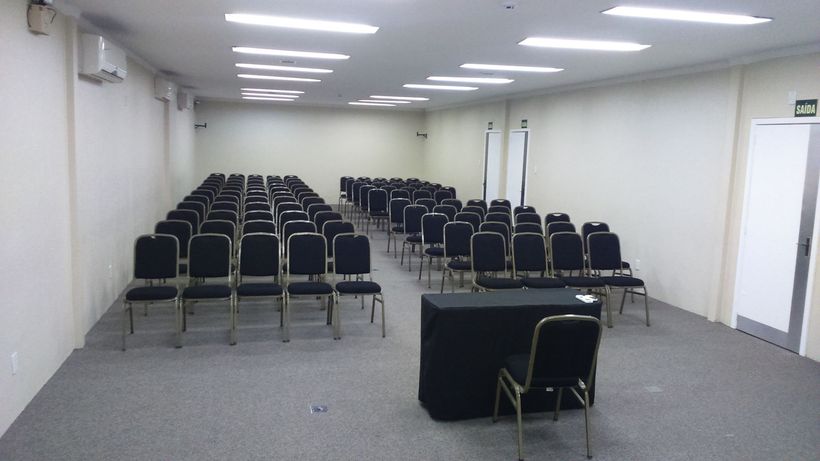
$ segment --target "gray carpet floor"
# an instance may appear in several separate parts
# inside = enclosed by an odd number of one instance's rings
[[[344,298],[341,316],[344,339],[335,341],[316,300],[294,302],[290,343],[281,343],[276,309],[259,303],[243,304],[238,346],[228,347],[228,309],[219,305],[198,305],[181,349],[173,349],[173,316],[170,308],[154,307],[147,317],[136,315],[136,333],[128,338],[128,351],[120,352],[120,305],[116,303],[88,335],[85,349],[75,350],[0,440],[0,460],[267,460],[271,459],[516,460],[515,417],[506,417],[494,424],[487,418],[450,422],[433,421],[418,401],[420,293],[439,291],[434,270],[433,290],[384,252],[385,236],[380,231],[373,235],[374,278],[383,285],[387,303],[387,338],[381,338],[379,325],[369,323],[369,308],[363,312],[357,299]],[[820,364],[664,303],[651,301],[653,326],[644,326],[642,300],[636,299],[604,334],[600,353],[595,405],[591,411],[592,449],[597,460],[814,460],[820,458]],[[557,423],[547,414],[525,414],[524,448],[527,459],[585,460],[582,410],[566,410]],[[311,414],[309,405],[326,405],[328,412]]]

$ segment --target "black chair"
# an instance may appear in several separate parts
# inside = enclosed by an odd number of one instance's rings
[[[276,210],[279,205],[283,203],[297,203],[296,198],[288,192],[280,192],[282,193],[274,193],[272,198],[271,207],[274,211],[274,215],[276,216]],[[276,195],[280,194],[282,195]]]
[[[570,222],[565,222],[559,221],[557,222],[552,222],[547,225],[546,234],[547,238],[553,234],[557,232],[568,232],[575,233],[576,231],[574,224]]]
[[[240,198],[235,195],[229,195],[221,194],[217,196],[216,197],[213,203],[222,202],[234,203],[237,206],[237,208],[240,202]]]
[[[236,236],[236,227],[232,222],[225,220],[206,220],[201,227],[201,233],[216,234],[220,234],[229,238],[232,243],[235,242]]]
[[[500,234],[503,236],[505,245],[505,255],[508,259],[510,257],[511,235],[509,227],[504,222],[483,222],[479,227],[479,231],[484,232],[495,232]],[[512,269],[512,265],[509,260],[507,264],[507,269]]]
[[[467,205],[467,206],[462,207],[461,212],[468,212],[477,214],[480,218],[483,223],[484,218],[486,214],[486,209],[483,208],[479,206],[471,205]]]
[[[471,251],[470,245],[472,236],[474,232],[474,228],[472,224],[462,221],[447,222],[444,226],[444,241],[443,250],[445,262],[442,274],[440,293],[443,293],[444,279],[448,274],[451,284],[451,292],[454,292],[455,284],[454,274],[457,272],[460,276],[461,286],[463,286],[463,273],[472,271],[472,266],[470,261]]]
[[[520,289],[524,286],[520,280],[504,277],[498,277],[499,272],[506,275],[507,269],[507,250],[504,236],[497,232],[481,231],[473,234],[471,238],[471,257],[473,277],[473,291],[487,291],[509,289]]]
[[[123,302],[122,333],[122,350],[126,351],[126,325],[130,323],[130,333],[134,334],[133,303],[140,303],[146,305],[160,303],[173,303],[175,311],[176,320],[175,331],[177,338],[175,347],[181,347],[180,319],[178,291],[175,286],[169,286],[164,284],[167,279],[174,279],[178,277],[179,243],[174,235],[164,234],[149,234],[140,236],[135,240],[134,251],[134,278],[144,281],[145,285],[127,290]]]
[[[316,233],[317,231],[316,225],[312,222],[305,220],[290,220],[290,221],[283,223],[281,237],[282,241],[288,241],[290,236],[299,233]],[[287,259],[287,248],[283,248],[283,257]],[[286,267],[284,271],[288,271]]]
[[[310,206],[315,205],[321,204],[326,205],[325,200],[322,198],[317,196],[315,197],[313,196],[303,197],[300,203],[303,207],[303,209],[308,210],[310,209]]]
[[[458,212],[454,217],[453,221],[461,221],[470,223],[472,226],[474,231],[478,230],[482,222],[481,216],[475,213],[471,212]]]
[[[254,210],[252,211],[246,211],[243,217],[243,222],[254,220],[264,220],[268,221],[273,222],[273,215],[270,211],[258,210]]]
[[[280,301],[280,327],[283,327],[284,309],[283,287],[278,283],[280,274],[280,250],[278,237],[272,233],[248,233],[242,236],[239,252],[236,293],[236,306],[233,327],[233,342],[236,343],[239,318],[240,302],[246,298],[258,299],[263,298],[269,298]]]
[[[343,206],[344,202],[346,202],[348,197],[347,192],[347,185],[349,181],[351,182],[355,179],[350,176],[342,176],[340,179],[339,195],[338,200],[338,209],[341,210]]]
[[[333,209],[331,205],[320,203],[315,203],[308,206],[305,211],[307,211],[309,219],[314,222],[317,214],[324,212],[333,212]]]
[[[368,184],[366,184],[360,188],[359,195],[359,209],[360,213],[359,213],[357,222],[361,225],[363,220],[367,220],[369,211],[369,200],[370,196],[369,192],[375,188],[375,186]]]
[[[456,208],[451,205],[438,205],[433,208],[433,213],[440,213],[446,215],[449,221],[453,221],[457,212]]]
[[[339,221],[343,220],[342,214],[337,212],[331,211],[322,211],[317,213],[316,213],[312,220],[316,225],[317,231],[321,230],[326,222],[333,221]],[[332,242],[330,239],[328,242]]]
[[[410,192],[404,189],[397,189],[390,192],[390,198],[391,200],[396,199],[406,199],[409,201],[411,196]]]
[[[457,212],[461,212],[463,207],[463,205],[461,201],[457,199],[452,198],[448,198],[441,201],[441,205],[448,205],[453,206],[455,207]]]
[[[231,266],[232,254],[232,240],[221,234],[202,233],[192,237],[189,244],[189,284],[183,291],[181,296],[182,308],[182,330],[187,332],[187,313],[188,303],[194,303],[206,301],[228,300],[230,316],[230,344],[235,344],[235,301],[232,286]],[[228,279],[222,283],[207,283],[208,279]]]
[[[512,210],[512,206],[510,201],[506,199],[495,199],[491,201],[489,205],[492,206],[501,206],[505,207],[510,213]]]
[[[233,211],[227,210],[216,210],[212,207],[211,211],[208,214],[206,220],[224,220],[232,222],[236,226],[239,222],[237,213]],[[217,205],[218,202],[213,205]]]
[[[297,201],[301,204],[306,200],[309,198],[319,198],[319,197],[318,193],[308,189],[309,190],[302,190],[295,194]],[[322,201],[324,201],[323,198]]]
[[[554,212],[552,213],[548,213],[545,217],[545,224],[544,222],[545,229],[551,222],[572,222],[568,214],[559,212]]]
[[[204,198],[206,201],[206,208],[209,208],[211,203],[215,200],[216,194],[213,190],[207,189],[194,189],[189,196],[186,196],[184,200],[200,201]]]
[[[335,220],[337,221],[326,221],[321,228],[318,228],[321,232],[327,242],[332,242],[336,235],[343,234],[351,234],[355,232],[354,225],[348,221]],[[327,244],[328,272],[333,272],[333,261],[334,256],[332,243],[328,245]]]
[[[516,206],[513,210],[513,215],[516,216],[519,214],[524,213],[536,213],[536,211],[535,207],[527,205],[518,205],[520,206]],[[540,219],[539,222],[540,224]]]
[[[469,199],[466,204],[466,206],[476,206],[482,209],[484,211],[483,212],[482,216],[487,213],[488,207],[487,203],[485,200],[481,199]]]
[[[272,213],[270,204],[265,200],[261,202],[246,202],[244,209],[245,213],[253,211],[264,211]]]
[[[366,233],[369,234],[369,226],[371,221],[373,221],[378,229],[380,224],[381,224],[389,218],[388,201],[388,193],[382,189],[373,189],[368,192],[368,211]]]
[[[238,215],[239,209],[238,204],[232,201],[215,201],[211,206],[210,212],[219,211],[230,211]]]
[[[441,190],[449,191],[450,192],[453,199],[455,199],[457,196],[456,192],[456,188],[452,186],[443,186],[442,185]]]
[[[504,213],[512,215],[511,214],[511,210],[505,206],[499,205],[490,205],[487,212],[488,214],[493,213]]]
[[[540,233],[516,233],[512,237],[513,278],[520,278],[524,286],[529,289],[562,288],[566,286],[565,282],[558,278],[547,276],[549,269],[544,235]],[[530,273],[535,273],[534,278]]]
[[[424,198],[425,199],[432,199],[432,194],[430,191],[426,190],[415,190],[412,194],[412,199],[415,204],[417,200]]]
[[[287,268],[286,277],[284,327],[283,341],[288,342],[290,338],[290,314],[292,299],[303,296],[312,297],[327,297],[327,323],[333,325],[335,330],[337,323],[337,315],[333,307],[333,298],[334,290],[332,286],[324,281],[327,273],[327,245],[323,235],[316,233],[298,233],[290,236],[287,241]],[[308,276],[308,281],[294,281],[293,276]],[[339,339],[338,332],[334,331],[334,339]]]
[[[250,195],[246,196],[244,203],[245,210],[248,211],[248,205],[255,204],[267,204],[267,208],[270,209],[269,200],[268,194],[264,192],[258,195]]]
[[[304,210],[300,204],[293,202],[284,202],[286,203],[281,203],[275,208],[274,217],[277,223],[279,222],[280,216],[284,213],[296,211],[300,212],[304,212]]]
[[[623,293],[619,313],[622,314],[626,295],[628,293],[644,296],[646,317],[646,325],[650,326],[647,288],[643,280],[635,277],[624,275],[625,270],[622,265],[618,235],[610,232],[598,232],[589,234],[587,243],[589,250],[589,270],[603,273],[609,270],[611,275],[602,275],[600,279],[606,286],[608,299],[613,289],[622,289]],[[607,322],[611,322],[609,309]]]
[[[339,297],[347,295],[358,296],[362,298],[362,307],[364,307],[364,296],[373,296],[371,307],[371,324],[374,320],[375,308],[376,301],[381,304],[382,325],[382,337],[386,336],[385,317],[385,305],[384,296],[380,285],[372,280],[370,246],[368,237],[364,235],[350,234],[340,234],[335,236],[333,241],[334,253],[334,274],[353,279],[341,281],[335,284],[336,309],[338,312]],[[337,312],[336,319],[337,337],[341,338],[341,325],[340,318]]]
[[[558,419],[564,389],[569,389],[573,395],[584,407],[587,458],[591,458],[589,438],[589,390],[593,385],[602,330],[600,321],[594,317],[571,314],[543,318],[535,327],[529,353],[511,355],[505,359],[503,368],[499,371],[492,422],[497,421],[501,393],[502,389],[516,410],[518,434],[518,459],[523,460],[522,403],[522,396],[532,390],[551,391],[557,390],[555,397],[556,404],[553,419]]]
[[[491,213],[487,213],[484,220],[486,222],[500,222],[506,224],[508,228],[512,228],[512,219],[510,214],[506,212],[493,212]]]
[[[394,252],[394,258],[397,258],[397,249],[396,234],[404,234],[404,208],[412,204],[408,198],[392,198],[389,203],[388,210],[387,241],[387,252],[390,253],[390,243],[393,242]]]
[[[433,194],[433,198],[438,204],[442,204],[443,200],[448,199],[452,199],[454,198],[452,193],[448,190],[444,190],[440,189],[441,190],[436,190]]]
[[[244,236],[248,234],[255,233],[269,233],[276,234],[276,225],[272,221],[266,220],[248,220],[243,223],[242,231]]]
[[[303,221],[310,221],[307,213],[303,211],[291,210],[293,211],[284,211],[279,215],[276,223],[278,230],[277,234],[281,236],[283,227],[287,222],[292,221],[298,220]],[[287,240],[282,239],[283,243]]]
[[[611,232],[610,228],[607,223],[598,221],[594,221],[590,222],[587,222],[582,225],[581,231],[584,247],[584,253],[588,255],[587,239],[590,234],[598,232]],[[631,265],[626,261],[621,261],[621,266],[625,275],[633,276]],[[634,295],[632,297],[634,301]]]
[[[436,205],[437,205],[434,199],[428,198],[420,198],[415,201],[414,204],[419,205],[425,206],[425,209],[426,207],[428,213],[432,213]]]
[[[428,213],[422,216],[421,251],[420,266],[418,279],[421,280],[423,266],[424,264],[424,257],[427,256],[428,260],[428,288],[431,288],[431,269],[433,257],[440,262],[444,255],[444,250],[442,246],[444,242],[444,226],[448,221],[447,215],[437,213]]]
[[[172,235],[177,238],[179,249],[179,258],[180,262],[178,266],[178,274],[187,274],[187,268],[188,246],[192,231],[190,223],[186,221],[178,220],[164,220],[158,222],[155,226],[154,233],[159,234],[165,234]]]
[[[206,206],[199,201],[184,201],[177,204],[177,210],[190,210],[195,211],[198,215],[201,221],[205,219],[206,213]]]
[[[541,225],[541,216],[534,212],[523,212],[514,215],[514,220],[515,224],[524,223],[533,223]]]
[[[405,237],[403,244],[400,265],[403,265],[404,256],[405,252],[405,248],[409,247],[408,258],[408,271],[412,271],[412,256],[417,245],[421,245],[422,241],[421,233],[422,229],[421,223],[423,214],[428,213],[427,208],[421,205],[408,205],[404,210],[404,225]]]
[[[556,232],[549,237],[549,253],[551,257],[551,275],[562,279],[568,287],[595,293],[606,298],[607,326],[612,328],[612,320],[608,294],[605,283],[600,278],[588,276],[583,250],[583,246],[580,234],[569,232]]]
[[[171,210],[166,215],[166,220],[182,220],[188,222],[191,226],[193,235],[199,233],[200,223],[199,217],[196,211],[190,210]]]

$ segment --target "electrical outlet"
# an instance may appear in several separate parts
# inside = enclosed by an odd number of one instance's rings
[[[11,354],[11,369],[12,375],[16,375],[18,373],[19,367],[18,358],[18,354],[16,351]]]

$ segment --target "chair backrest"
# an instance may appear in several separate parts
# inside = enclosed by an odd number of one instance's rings
[[[326,274],[327,268],[327,244],[325,238],[322,234],[314,233],[298,233],[290,236],[287,241],[287,263],[288,275],[322,275]]]
[[[559,222],[552,222],[547,225],[547,231],[546,235],[548,237],[554,233],[559,232],[577,232],[573,223],[569,222],[557,221]]]
[[[360,207],[364,210],[369,209],[369,200],[370,196],[369,192],[376,188],[371,185],[364,185],[360,190]]]
[[[278,206],[283,203],[297,203],[296,198],[289,193],[282,192],[283,195],[276,195],[279,193],[274,193],[274,197],[272,203],[272,207],[275,211]]]
[[[321,203],[316,203],[307,207],[308,216],[310,220],[315,221],[316,216],[320,213],[325,212],[332,212],[333,210],[332,206],[327,204]]]
[[[179,249],[179,258],[187,258],[188,244],[192,233],[192,229],[189,222],[181,220],[164,220],[158,222],[155,226],[154,232],[157,234],[167,234],[172,235],[177,238]]]
[[[242,236],[239,251],[239,274],[246,276],[278,276],[280,271],[279,248],[279,239],[274,233],[248,233]]]
[[[390,200],[389,207],[389,218],[390,222],[395,224],[399,224],[403,223],[404,215],[404,208],[411,204],[410,200],[406,198],[394,198]]]
[[[487,212],[488,207],[486,201],[482,199],[469,199],[466,204],[466,206],[475,206],[480,207],[485,215]]]
[[[518,205],[520,206],[516,206],[513,210],[513,215],[516,216],[521,213],[536,213],[536,211],[535,207],[527,205]]]
[[[352,178],[345,182],[345,190],[346,198],[348,201],[352,201],[353,195],[353,185],[356,181]]]
[[[238,213],[239,208],[238,204],[231,201],[215,201],[211,207],[210,212],[221,211],[230,211],[236,213]]]
[[[319,198],[319,194],[311,190],[301,190],[297,193],[295,193],[297,200],[300,204],[303,204],[304,200],[308,199],[309,198]]]
[[[511,210],[508,208],[504,206],[500,205],[490,205],[488,209],[488,214],[493,213],[502,213],[511,214]]]
[[[280,214],[276,223],[279,231],[278,234],[281,235],[282,228],[287,222],[292,221],[298,220],[309,221],[308,215],[304,211],[293,210],[289,211],[285,211]],[[283,243],[288,240],[282,239]]]
[[[471,238],[471,253],[472,271],[476,273],[485,272],[502,272],[506,271],[506,254],[504,238],[501,234],[494,232],[481,231],[473,234]]]
[[[266,201],[268,200],[264,200],[260,202],[248,202],[246,201],[244,209],[246,213],[250,211],[266,211],[272,214],[270,204]]]
[[[510,229],[505,223],[494,221],[490,222],[484,222],[479,226],[479,231],[484,232],[494,232],[500,234],[504,238],[505,250],[505,254],[509,254],[510,242]]]
[[[225,220],[207,220],[201,225],[200,231],[201,233],[216,234],[226,235],[233,243],[235,236],[236,226],[232,222]]]
[[[448,199],[453,199],[453,195],[451,191],[445,190],[439,189],[441,190],[436,190],[433,194],[433,198],[435,199],[437,203],[441,204],[443,200]]]
[[[243,217],[243,221],[256,220],[267,220],[273,222],[273,214],[269,211],[260,211],[247,211]]]
[[[549,213],[545,216],[545,227],[549,225],[550,223],[555,222],[571,222],[569,215],[565,213],[557,212]]]
[[[191,192],[191,196],[202,196],[208,199],[207,205],[209,206],[214,200],[216,196],[216,192],[219,189],[213,188],[197,188]]]
[[[426,207],[422,205],[409,205],[404,208],[404,231],[408,234],[414,234],[421,233],[422,229],[422,215],[429,213]]]
[[[441,205],[450,205],[455,207],[457,211],[458,212],[462,211],[463,206],[461,201],[457,199],[452,198],[448,198],[441,201]]]
[[[279,218],[283,213],[293,211],[304,211],[301,205],[295,202],[284,202],[286,203],[281,203],[276,206],[274,215],[278,221]]]
[[[480,206],[472,205],[468,205],[463,207],[461,211],[464,212],[468,212],[473,213],[479,215],[480,218],[483,223],[484,220],[484,216],[485,218],[486,213],[485,209],[481,208]]]
[[[206,205],[199,201],[183,201],[177,204],[177,209],[184,210],[191,210],[196,211],[201,220],[203,220],[206,214]]]
[[[151,280],[176,278],[178,274],[179,242],[174,235],[166,234],[148,234],[137,237],[134,244],[134,278],[139,279]]]
[[[354,205],[359,206],[361,197],[360,190],[365,184],[364,182],[357,180],[352,185],[352,196]]]
[[[524,223],[530,223],[541,224],[541,217],[537,213],[533,212],[523,212],[515,215],[515,224]]]
[[[428,211],[428,213],[433,211],[433,209],[436,205],[436,203],[434,199],[430,198],[418,198],[420,199],[416,199],[414,203],[418,205],[421,205],[426,207]]]
[[[587,245],[589,252],[589,268],[592,270],[622,270],[622,260],[620,250],[619,239],[616,233],[609,232],[598,232],[587,235]]]
[[[410,192],[404,189],[396,189],[390,192],[390,199],[397,199],[401,198],[410,200]]]
[[[342,176],[340,179],[340,186],[339,190],[340,192],[344,192],[346,191],[346,187],[348,180],[353,180],[353,177],[349,176]]]
[[[321,229],[325,223],[329,221],[334,221],[343,220],[341,213],[332,211],[323,211],[316,213],[312,221],[316,224],[317,230]]]
[[[325,200],[323,198],[316,196],[310,196],[301,198],[301,204],[305,210],[309,210],[310,206],[317,204],[325,204]]]
[[[594,377],[602,330],[601,321],[595,317],[572,314],[547,317],[538,322],[534,330],[526,379],[523,384],[525,393],[531,386],[547,386],[556,379],[575,381],[579,379],[584,383],[585,387],[590,388]]]
[[[456,188],[452,186],[443,186],[442,185],[441,190],[445,190],[450,192],[453,199],[457,198],[456,193]]]
[[[540,233],[515,233],[512,238],[512,255],[514,271],[522,271],[543,272],[548,271],[546,245],[544,235]]]
[[[507,210],[511,211],[512,209],[511,203],[509,200],[505,199],[495,199],[490,202],[490,206],[503,206],[507,208]]]
[[[523,223],[519,223],[514,226],[514,233],[534,233],[543,234],[543,229],[540,223],[533,223],[525,222]]]
[[[471,224],[475,233],[479,228],[482,221],[479,214],[467,211],[463,211],[458,213],[454,217],[454,221],[458,221],[467,222]]]
[[[584,264],[584,256],[581,236],[573,232],[558,232],[549,236],[549,246],[552,265],[553,270],[567,270],[572,271],[577,270],[582,271],[585,269]]]
[[[447,222],[444,226],[444,252],[445,258],[451,258],[459,256],[470,256],[471,252],[470,244],[474,229],[470,223],[462,221]]]
[[[333,244],[334,262],[334,273],[341,275],[347,275],[370,274],[371,270],[371,257],[369,240],[367,236],[360,234],[347,233],[334,236]]]
[[[596,221],[587,222],[582,225],[581,232],[583,240],[585,253],[588,253],[587,242],[587,238],[590,234],[598,232],[610,232],[610,228],[608,224],[604,222]]]
[[[166,218],[168,220],[183,220],[189,222],[192,228],[192,233],[195,234],[199,233],[200,222],[198,214],[192,210],[172,210],[167,213]]]
[[[244,236],[251,233],[269,233],[276,234],[276,225],[272,221],[268,220],[246,220],[243,224],[242,231]]]
[[[486,222],[500,222],[506,224],[508,228],[512,228],[512,222],[511,215],[506,212],[496,212],[494,213],[487,213],[484,220]]]
[[[438,213],[427,213],[422,216],[422,244],[425,245],[444,244],[444,234],[443,229],[448,220],[446,215]]]
[[[188,272],[190,277],[195,278],[224,277],[230,277],[231,271],[232,240],[223,234],[202,233],[192,237],[189,243],[189,255]]]
[[[282,240],[287,241],[290,236],[299,233],[316,233],[316,226],[313,222],[305,220],[292,220],[283,224],[282,231]]]
[[[236,204],[236,206],[238,206],[240,202],[240,198],[235,195],[231,195],[221,194],[217,196],[216,195],[214,202],[214,203],[221,202],[227,202]]]
[[[211,209],[213,210],[209,212],[207,216],[207,220],[224,220],[232,222],[235,226],[238,222],[238,217],[236,212],[228,210],[215,210]]]
[[[457,212],[456,208],[451,205],[438,205],[433,208],[432,213],[440,213],[446,215],[449,221],[453,221]]]
[[[424,190],[415,190],[412,194],[412,198],[415,204],[418,199],[426,198],[427,199],[432,199],[432,194],[430,191]]]
[[[343,234],[351,234],[355,232],[354,226],[351,222],[338,220],[333,221],[328,221],[323,224],[321,231],[327,242],[333,242],[336,235]],[[330,258],[334,257],[332,243],[327,246],[327,257]]]
[[[371,189],[368,193],[369,196],[368,201],[368,208],[371,214],[374,213],[384,213],[388,211],[388,194],[386,190],[380,189]]]

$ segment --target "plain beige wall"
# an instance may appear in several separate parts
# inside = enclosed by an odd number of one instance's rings
[[[424,128],[424,114],[420,112],[390,112],[378,109],[350,109],[295,107],[261,103],[231,103],[206,101],[197,106],[197,121],[209,124],[206,128],[198,129],[196,135],[196,161],[197,177],[203,178],[212,172],[276,175],[296,174],[330,203],[335,203],[339,195],[340,176],[400,177],[419,176],[423,171],[423,154],[424,138],[416,136],[416,132]]]

